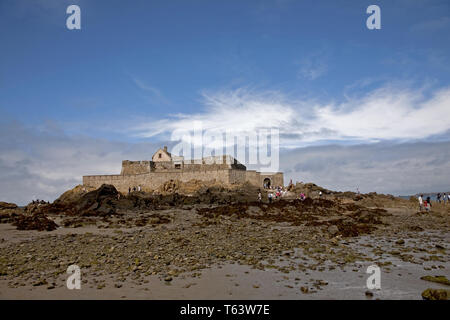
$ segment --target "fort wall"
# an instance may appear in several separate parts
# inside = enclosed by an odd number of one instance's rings
[[[253,185],[262,186],[262,184],[260,180],[260,177],[259,172],[254,171],[256,170],[249,170],[247,171],[246,172],[245,181]]]
[[[132,175],[139,174],[148,173],[151,171],[150,166],[150,161],[133,161],[125,160],[123,161],[122,162],[122,166],[121,175]]]
[[[263,187],[264,183],[264,179],[269,178],[271,186],[283,186],[283,173],[261,173],[252,170],[248,171],[232,169],[222,169],[220,170],[198,170],[186,171],[174,170],[162,172],[152,172],[139,174],[123,175],[96,175],[83,177],[83,185],[97,188],[104,184],[109,184],[113,185],[122,193],[128,192],[128,188],[136,186],[141,186],[142,190],[147,191],[156,189],[168,181],[173,180],[179,180],[183,182],[187,182],[192,180],[209,181],[214,181],[225,185],[236,184],[247,182],[258,187]]]
[[[271,186],[283,186],[283,173],[262,173],[252,170],[246,170],[246,167],[229,155],[206,157],[201,159],[187,160],[179,156],[173,156],[167,151],[167,147],[159,149],[153,156],[151,161],[132,161],[126,160],[122,161],[122,169],[120,175],[105,175],[83,176],[83,185],[97,188],[104,184],[109,184],[113,185],[121,192],[127,192],[129,188],[140,186],[142,190],[147,191],[158,189],[162,185],[168,181],[173,180],[178,180],[184,182],[188,182],[192,180],[198,180],[208,182],[214,181],[222,185],[239,184],[246,182],[259,187],[263,187],[265,179],[269,179]]]
[[[121,192],[128,192],[128,187],[141,186],[142,190],[154,190],[170,180],[179,180],[183,182],[187,182],[192,180],[213,181],[227,185],[231,183],[230,178],[231,172],[236,170],[227,169],[225,170],[200,170],[183,172],[179,171],[154,172],[130,175],[103,175],[83,176],[83,185],[89,186],[97,188],[104,184],[112,184]]]

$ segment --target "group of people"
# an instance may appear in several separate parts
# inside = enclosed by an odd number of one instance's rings
[[[32,204],[39,204],[37,205],[42,204],[50,204],[50,203],[49,201],[45,202],[47,201],[36,199],[38,200],[32,200]]]
[[[431,197],[429,196],[428,195],[424,201],[423,194],[422,194],[418,197],[419,205],[419,209],[421,213],[425,208],[426,213],[427,211],[428,213],[431,209],[432,205]],[[444,194],[438,193],[436,196],[436,202],[445,204],[450,201],[450,192],[449,194],[445,193]]]
[[[450,192],[449,194],[443,193],[443,195],[440,194],[442,193],[438,193],[436,197],[437,202],[440,203],[441,203],[441,200],[445,205],[448,202],[450,202]]]
[[[287,191],[284,187],[278,186],[276,187],[271,187],[270,189],[274,191],[268,191],[268,199],[269,203],[272,203],[274,199],[279,199],[284,196],[287,192]],[[262,195],[261,190],[258,190],[258,202],[262,202]],[[266,185],[263,186],[266,188]]]
[[[285,195],[287,191],[283,187],[279,186],[277,186],[274,190],[273,194],[272,192],[269,192],[268,194],[269,202],[270,204],[273,200],[274,199],[279,199]]]

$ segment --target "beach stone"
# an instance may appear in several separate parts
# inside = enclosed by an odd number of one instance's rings
[[[374,296],[373,292],[369,291],[366,291],[365,293],[366,297],[371,298]]]
[[[336,225],[332,225],[328,227],[327,231],[329,234],[333,236],[339,233],[339,229]]]
[[[425,300],[448,300],[449,298],[449,290],[441,289],[434,289],[428,288],[422,292],[422,298]]]

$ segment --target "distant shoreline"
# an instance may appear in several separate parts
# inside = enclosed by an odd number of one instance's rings
[[[411,197],[415,197],[416,199],[419,195],[423,195],[425,198],[430,196],[431,200],[436,201],[437,199],[437,195],[439,192],[435,192],[433,193],[420,193],[413,195],[402,195],[398,196],[399,198],[408,199]],[[450,192],[440,192],[441,194],[442,196],[444,193],[448,195]]]

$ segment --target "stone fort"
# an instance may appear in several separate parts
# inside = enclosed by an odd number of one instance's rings
[[[117,190],[124,193],[128,191],[130,187],[139,186],[144,190],[154,190],[170,180],[179,180],[183,182],[188,182],[192,180],[208,181],[209,182],[214,181],[224,185],[241,184],[247,182],[255,186],[263,188],[264,185],[271,186],[283,186],[284,182],[283,177],[283,173],[279,172],[274,173],[260,172],[253,170],[249,170],[242,164],[232,157],[227,155],[207,157],[202,159],[184,160],[184,157],[172,155],[165,146],[156,151],[151,160],[141,161],[132,161],[126,160],[122,161],[122,169],[120,174],[114,175],[97,175],[83,176],[83,185],[97,188],[104,184],[110,184],[115,186]]]

